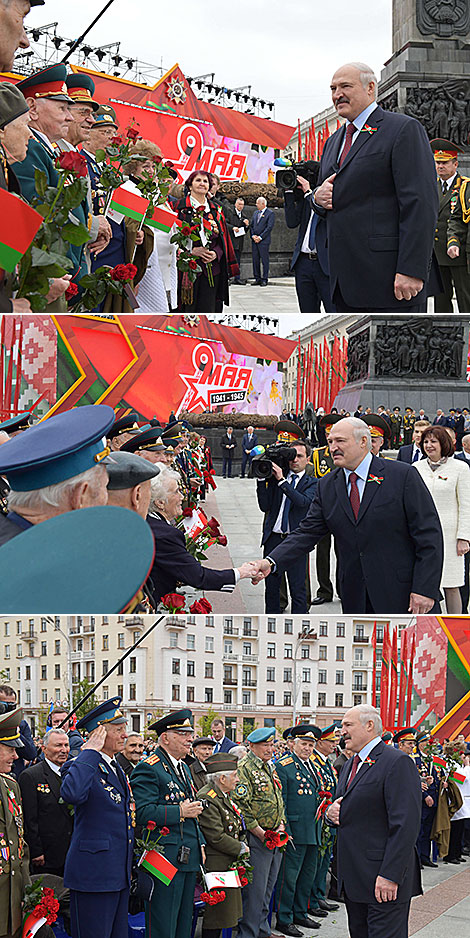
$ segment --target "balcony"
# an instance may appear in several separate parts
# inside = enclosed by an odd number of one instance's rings
[[[174,628],[185,629],[187,624],[185,618],[178,616],[173,616],[169,615],[166,619],[165,624],[165,628],[169,628],[174,629]]]
[[[231,661],[238,662],[240,658],[241,657],[237,654],[231,653],[225,653],[223,656],[223,660],[227,661]]]
[[[237,636],[238,638],[239,632],[239,628],[229,623],[224,623],[223,628],[223,635],[232,636]]]
[[[250,630],[244,628],[243,631],[243,638],[257,638],[258,636],[258,629],[251,628]]]
[[[133,629],[144,629],[144,623],[143,619],[139,616],[133,616],[125,619],[124,626]]]
[[[80,651],[75,651],[71,652],[71,662],[80,661],[88,661],[95,660],[96,656],[96,652],[91,650],[84,650]]]
[[[367,690],[367,685],[365,684],[353,684],[352,687],[352,692],[355,693],[359,693],[366,692]]]
[[[235,678],[231,677],[224,677],[223,680],[223,685],[232,686],[237,686],[237,681]]]
[[[34,630],[30,630],[32,631],[22,631],[20,636],[23,641],[36,641],[38,638],[38,633]]]
[[[259,656],[258,655],[248,654],[242,654],[242,661],[248,663],[258,664],[259,660]]]
[[[245,680],[245,678],[242,682],[242,686],[243,688],[247,688],[256,687],[257,685],[257,681],[255,680]]]
[[[368,644],[369,642],[369,637],[361,635],[354,635],[353,638],[353,642],[355,643],[364,644]]]

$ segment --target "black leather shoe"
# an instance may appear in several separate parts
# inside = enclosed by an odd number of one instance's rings
[[[260,286],[262,282],[260,280],[250,281],[250,285],[256,286]]]
[[[327,603],[329,603],[333,602],[333,598],[328,598],[330,599],[319,597],[317,597],[311,601],[311,606],[315,606]]]
[[[334,911],[339,908],[339,904],[329,902],[325,900],[318,900],[319,908],[327,912]]]
[[[309,909],[309,915],[311,915],[318,918],[323,918],[327,917],[328,913],[327,910],[321,909],[322,908],[317,908],[315,909]]]
[[[444,863],[450,863],[455,865],[459,865],[459,860],[450,858],[445,858],[444,861]]]
[[[294,918],[294,924],[306,928],[311,928],[316,929],[320,928],[320,924],[318,923],[308,915],[301,918]]]
[[[283,924],[278,921],[275,930],[291,938],[303,938],[303,934],[293,923],[289,923]]]
[[[434,868],[438,868],[438,864],[435,863],[425,858],[421,858],[421,866],[424,867]]]

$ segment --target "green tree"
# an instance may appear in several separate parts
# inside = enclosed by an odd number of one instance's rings
[[[91,690],[93,685],[89,682],[87,678],[84,678],[77,686],[73,694],[73,705],[74,709],[81,699]],[[91,710],[100,704],[101,702],[95,694],[92,694],[88,700],[76,710],[77,719],[80,719],[84,716]]]
[[[200,728],[200,736],[210,736],[211,732],[211,724],[215,718],[220,718],[220,714],[211,707],[210,707],[207,712],[204,716],[200,717],[198,724]]]
[[[247,737],[253,730],[257,728],[257,724],[255,722],[254,718],[248,718],[243,720],[243,742]]]

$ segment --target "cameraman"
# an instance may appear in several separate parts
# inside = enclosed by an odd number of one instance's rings
[[[274,461],[272,465],[272,476],[267,480],[257,480],[257,497],[260,510],[265,513],[263,527],[262,544],[265,558],[291,532],[296,529],[305,516],[314,497],[317,481],[314,477],[307,475],[305,470],[311,454],[311,449],[299,427],[289,421],[282,421],[276,427],[282,438],[278,437],[278,441],[296,449],[297,457],[289,462],[289,468],[286,473]],[[296,561],[285,570],[291,598],[291,613],[308,613],[306,589],[306,568],[308,561],[308,555]],[[265,613],[280,613],[280,592],[283,570],[276,570],[265,580]],[[285,439],[288,433],[291,439]]]
[[[293,190],[284,190],[285,210],[285,219],[288,228],[300,227],[290,267],[295,275],[296,290],[301,313],[316,314],[320,313],[321,301],[327,314],[335,313],[336,309],[331,299],[328,263],[328,254],[326,244],[326,221],[314,212],[312,191],[309,181],[301,175],[297,175],[297,188],[295,194]]]
[[[22,744],[18,757],[14,762],[12,768],[12,774],[17,778],[26,767],[28,763],[34,761],[37,756],[37,748],[33,740],[30,727],[26,720],[22,719],[19,725],[20,735],[20,740]],[[7,685],[0,685],[0,702],[6,703],[12,711],[16,709],[17,705],[17,695],[15,690],[11,687]]]

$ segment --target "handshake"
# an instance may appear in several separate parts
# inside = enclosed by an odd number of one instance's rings
[[[241,579],[247,578],[251,578],[252,584],[256,585],[264,579],[270,574],[272,567],[268,560],[263,559],[257,561],[247,562],[237,569]]]

